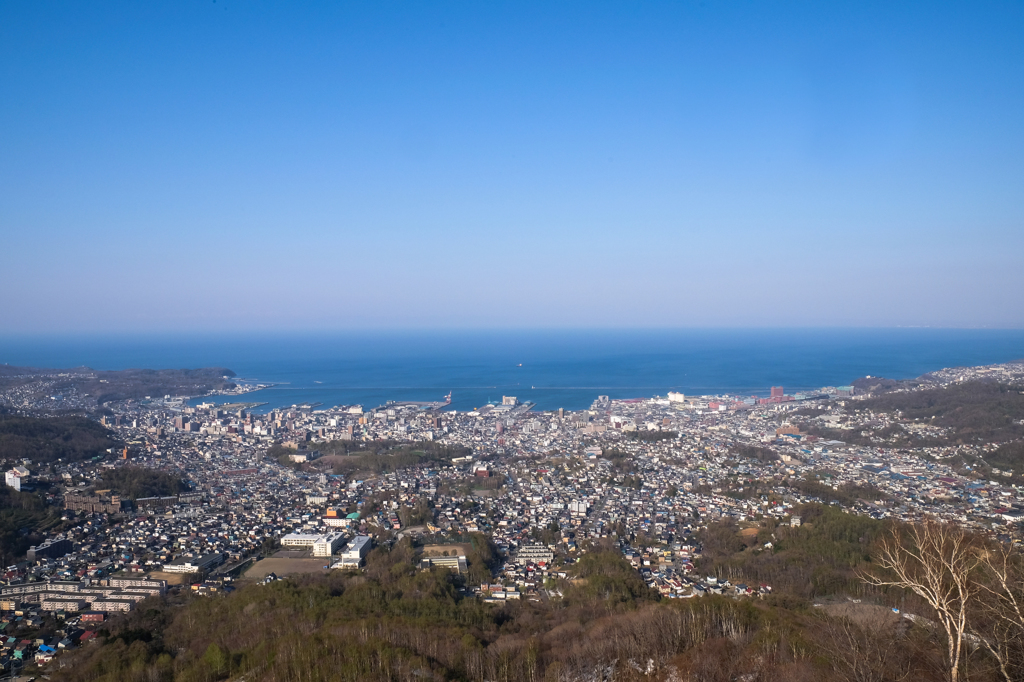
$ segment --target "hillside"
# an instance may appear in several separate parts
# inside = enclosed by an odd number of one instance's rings
[[[959,442],[983,441],[987,442],[1012,440],[1024,437],[1024,386],[1016,386],[980,381],[971,381],[945,387],[898,393],[890,393],[868,398],[855,404],[856,409],[874,412],[901,413],[904,420],[921,421],[950,430],[952,438]]]
[[[919,448],[965,446],[969,452],[960,453],[966,463],[991,466],[1024,474],[1024,385],[984,380],[972,380],[941,387],[935,386],[917,390],[888,392],[860,399],[800,409],[793,412],[791,418],[808,435],[865,447]],[[836,421],[830,426],[814,420],[831,410]]]
[[[47,533],[53,532],[62,526],[60,509],[52,505],[47,505],[38,493],[20,492],[6,486],[0,486],[0,559],[5,567],[22,558],[29,547],[42,541]]]
[[[36,463],[51,463],[61,459],[66,462],[80,461],[105,455],[108,448],[118,447],[119,443],[114,434],[102,425],[90,419],[77,416],[49,417],[35,417],[0,414],[0,461],[5,460],[13,461],[29,459]]]
[[[705,575],[716,575],[734,582],[764,583],[772,586],[775,593],[807,600],[839,594],[861,595],[863,587],[856,571],[870,565],[870,549],[884,529],[884,523],[867,517],[844,513],[835,507],[809,503],[796,510],[804,524],[794,528],[770,519],[763,520],[756,535],[740,536],[735,522],[715,522],[702,532],[704,553],[697,567]]]
[[[418,571],[415,549],[408,540],[372,551],[365,571],[302,576],[265,585],[251,584],[225,596],[191,598],[186,595],[146,600],[135,612],[113,619],[102,632],[100,642],[71,653],[52,679],[66,682],[126,680],[259,680],[350,681],[497,680],[508,682],[662,679],[690,679],[712,682],[742,679],[819,681],[854,678],[872,665],[877,680],[914,679],[924,682],[941,679],[940,644],[928,630],[894,618],[879,620],[830,615],[837,609],[814,609],[799,595],[801,582],[820,577],[813,592],[838,594],[851,585],[852,569],[865,563],[878,524],[825,509],[807,509],[808,527],[791,533],[778,529],[780,549],[772,565],[738,559],[752,554],[732,528],[718,527],[705,541],[715,547],[707,569],[729,565],[736,576],[768,570],[781,589],[764,600],[709,596],[690,599],[664,599],[648,588],[612,544],[595,547],[570,571],[572,582],[562,581],[563,598],[490,604],[463,593],[463,578],[445,570]],[[972,679],[993,680],[981,666]]]
[[[93,408],[115,401],[168,395],[175,396],[201,396],[213,391],[233,389],[235,385],[230,379],[236,375],[232,370],[222,368],[178,369],[131,369],[115,371],[99,371],[84,367],[68,369],[47,369],[5,366],[0,367],[0,397],[10,405],[33,409],[80,409]]]

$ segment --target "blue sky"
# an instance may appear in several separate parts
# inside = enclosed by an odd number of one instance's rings
[[[380,2],[336,3],[195,2],[57,3],[11,1],[0,4],[0,325],[8,332],[324,329],[418,327],[946,326],[1024,327],[1024,3],[561,2],[537,3]]]

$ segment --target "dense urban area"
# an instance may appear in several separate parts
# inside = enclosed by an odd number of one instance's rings
[[[378,640],[401,652],[392,659],[311,675],[308,679],[366,678],[579,679],[769,679],[768,671],[827,668],[832,679],[899,679],[897,672],[929,670],[943,680],[941,657],[925,645],[884,668],[893,676],[851,677],[843,665],[793,653],[812,644],[787,641],[789,659],[721,654],[713,671],[703,659],[583,651],[587,619],[609,617],[616,604],[655,619],[681,617],[683,604],[719,604],[714,627],[723,633],[753,628],[756,610],[777,607],[800,623],[775,626],[800,631],[820,611],[834,630],[841,618],[894,618],[901,628],[927,630],[935,616],[917,596],[871,586],[860,572],[884,530],[898,523],[942,522],[1009,548],[1019,547],[1024,516],[1024,362],[984,367],[945,369],[908,382],[866,377],[847,385],[794,394],[773,386],[761,397],[668,395],[626,400],[597,396],[588,410],[538,411],[512,396],[467,412],[451,410],[448,401],[260,409],[258,384],[236,383],[224,369],[148,375],[6,368],[0,374],[0,455],[6,458],[0,536],[5,571],[0,582],[0,665],[12,674],[71,674],[69,659],[93,679],[298,679],[302,653],[269,655],[258,666],[240,643],[220,642],[194,622],[199,651],[144,635],[208,612],[222,598],[253,615],[304,589],[319,599],[353,599],[361,580],[410,595],[413,586],[463,611],[430,616],[465,649],[456,662],[408,641],[409,631],[362,641],[363,650],[323,650],[309,671],[337,660],[370,656]],[[527,613],[549,614],[568,643],[562,650],[532,632]],[[1000,679],[999,658],[971,645],[978,679]],[[575,607],[588,615],[571,627],[551,613]],[[117,645],[121,668],[100,661],[97,652]],[[402,612],[390,617],[429,619],[427,613]],[[847,559],[828,555],[841,543]],[[503,620],[520,624],[505,636]]]

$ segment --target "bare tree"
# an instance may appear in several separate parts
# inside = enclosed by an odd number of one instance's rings
[[[981,576],[978,615],[972,628],[978,638],[997,661],[1003,678],[1008,682],[1024,678],[1024,557],[1012,551],[1010,547],[1001,544],[996,546],[979,549]]]
[[[887,682],[911,679],[910,658],[903,653],[906,643],[898,632],[898,617],[890,612],[865,614],[857,624],[850,617],[834,616],[826,619],[823,626],[828,657],[838,682]]]
[[[946,664],[950,682],[959,682],[965,658],[965,637],[968,633],[968,619],[973,600],[980,589],[975,580],[975,574],[982,560],[974,538],[956,526],[929,521],[904,528],[895,527],[890,535],[883,540],[877,558],[879,566],[889,574],[875,573],[864,574],[864,579],[870,584],[878,586],[892,586],[910,590],[919,596],[933,609],[946,636],[947,643]]]

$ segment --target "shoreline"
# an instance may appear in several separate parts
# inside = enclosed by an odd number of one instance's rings
[[[973,378],[984,380],[988,374],[999,371],[1016,371],[1020,378],[1024,378],[1024,360],[982,365],[947,367],[927,372],[911,379],[891,380],[899,386],[910,387],[946,386],[955,382],[957,374],[970,373],[979,375]],[[300,409],[310,409],[323,408],[317,411],[330,412],[358,405],[364,407],[372,401],[336,402],[325,408],[327,401],[304,400],[286,405],[271,406],[267,411],[292,407]],[[533,391],[633,390],[629,387],[532,387],[527,391],[518,391],[524,404],[531,404],[531,411],[542,412],[555,411],[560,408],[538,409],[536,401],[529,398]],[[798,396],[804,392],[808,395],[793,399],[794,404],[841,396],[834,388],[848,389],[850,385],[842,386],[803,387],[789,388]],[[694,398],[732,400],[745,397],[751,390],[748,386],[746,391],[729,390],[706,393],[686,393]],[[357,387],[325,388],[317,386],[304,387],[296,386],[295,391],[314,393],[349,391],[372,391],[376,393],[388,390],[387,388],[371,389]],[[370,409],[378,409],[390,405],[438,405],[439,401],[386,398]],[[216,395],[226,396],[251,394],[288,383],[261,383],[260,387],[241,392],[213,392],[205,396],[186,398],[189,402]],[[492,401],[467,409],[450,404],[427,409],[470,412],[496,404]],[[661,393],[636,396],[610,398],[616,401],[640,401],[666,399]],[[564,408],[570,411],[586,410],[601,394],[594,393],[592,402],[584,407]],[[851,383],[873,378],[883,382],[888,378],[868,376],[851,379]],[[769,397],[771,386],[753,390],[765,395],[755,397]],[[417,390],[430,391],[436,388],[415,389],[410,387],[392,390]],[[272,405],[270,400],[258,404],[262,407]],[[851,394],[852,398],[862,397],[863,393],[858,396]]]

